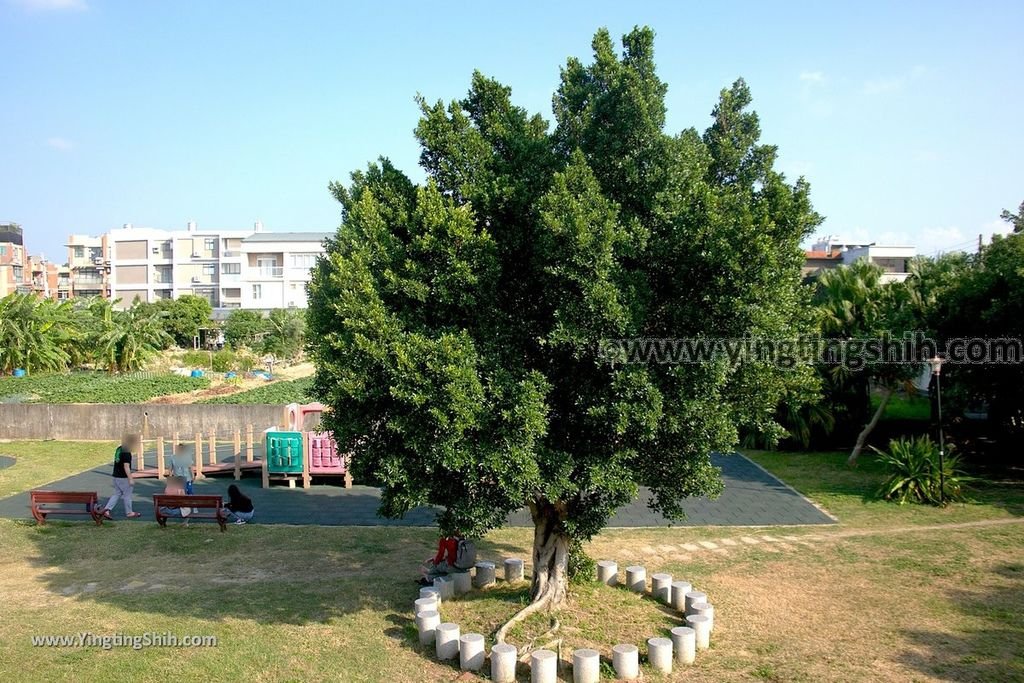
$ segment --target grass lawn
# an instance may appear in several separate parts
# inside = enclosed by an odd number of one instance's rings
[[[889,420],[902,420],[925,421],[930,420],[930,402],[927,396],[894,394],[888,403],[882,419]],[[871,395],[871,410],[877,409],[880,401],[880,395],[875,394]]]
[[[417,642],[411,616],[416,567],[432,550],[435,535],[428,529],[244,526],[219,533],[211,524],[161,530],[150,520],[103,525],[53,522],[42,528],[24,521],[0,520],[0,672],[16,672],[17,680],[74,680],[426,681],[481,680],[435,661]],[[893,505],[869,499],[882,478],[869,457],[854,471],[843,466],[844,454],[752,453],[752,457],[838,516],[842,523],[830,527],[608,530],[589,544],[590,555],[673,574],[708,592],[717,612],[712,649],[699,655],[696,666],[663,678],[645,669],[646,681],[1024,681],[1024,491],[1015,485],[988,486],[972,492],[977,502],[941,509]],[[591,584],[575,588],[571,605],[560,614],[564,659],[573,648],[592,643],[607,656],[616,642],[642,643],[673,625],[673,618],[648,598]],[[75,443],[0,443],[0,453],[17,455],[17,464],[0,472],[0,495],[26,489],[106,460],[111,449],[105,443],[91,451]],[[164,632],[218,636],[216,648],[168,649],[32,648],[30,636],[76,634],[84,630],[97,634]],[[462,625],[462,632],[490,633],[525,602],[525,586],[499,585],[444,604],[443,616]],[[483,558],[528,557],[529,530],[505,529],[491,533],[479,546]],[[534,619],[514,631],[513,643],[521,644],[549,628],[545,619]]]

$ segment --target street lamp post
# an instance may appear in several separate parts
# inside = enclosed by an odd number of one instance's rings
[[[936,382],[938,425],[940,447],[939,454],[939,466],[940,470],[939,475],[940,483],[939,500],[940,506],[944,506],[944,438],[942,417],[941,394],[941,367],[944,359],[937,355],[928,361]]]

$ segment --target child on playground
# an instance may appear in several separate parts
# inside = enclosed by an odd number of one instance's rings
[[[245,524],[252,519],[254,512],[254,508],[251,499],[241,492],[237,485],[231,484],[228,489],[228,501],[225,505],[226,512],[225,516],[227,520],[234,520],[235,524],[241,525]]]
[[[193,495],[193,474],[194,456],[191,448],[186,443],[180,443],[174,450],[170,459],[169,468],[172,476],[180,478],[183,482],[184,494],[189,495]]]
[[[111,511],[116,505],[119,500],[123,501],[126,518],[139,518],[142,514],[132,510],[133,477],[131,469],[132,461],[132,453],[139,450],[140,442],[138,436],[131,434],[127,434],[123,436],[121,444],[115,449],[112,475],[114,491],[100,512],[108,519],[112,519]]]

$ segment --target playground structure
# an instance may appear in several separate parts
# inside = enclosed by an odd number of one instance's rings
[[[169,441],[172,455],[181,443],[194,443],[193,471],[195,480],[201,480],[210,475],[232,473],[235,480],[241,479],[243,472],[263,470],[263,458],[256,459],[257,444],[254,435],[253,425],[246,425],[244,447],[242,437],[242,430],[237,428],[227,435],[210,432],[207,436],[197,432],[192,439],[181,439],[177,433],[169,437],[141,438],[141,452],[133,457],[132,465],[133,475],[142,478],[150,477],[164,479],[168,468],[167,447]]]
[[[243,429],[236,428],[227,433],[212,431],[205,435],[200,433],[182,439],[180,435],[149,437],[149,422],[145,422],[140,440],[141,452],[134,454],[132,468],[134,476],[164,479],[168,469],[168,457],[183,443],[194,444],[193,473],[197,481],[213,475],[232,474],[237,481],[246,472],[261,472],[263,488],[269,488],[271,481],[286,481],[291,489],[300,481],[304,489],[309,488],[312,477],[337,476],[343,478],[345,488],[351,488],[352,480],[349,470],[349,455],[340,453],[331,433],[319,430],[320,417],[326,408],[322,403],[301,404],[292,403],[284,407],[280,424],[265,430],[257,436],[251,423]]]
[[[302,404],[293,403],[285,406],[281,428],[269,428],[264,433],[266,454],[263,460],[263,488],[269,487],[271,480],[285,480],[293,489],[300,480],[304,489],[309,487],[313,476],[343,476],[345,488],[351,488],[352,481],[349,469],[349,457],[340,453],[332,435],[328,432],[319,431],[319,420],[326,406],[320,403]]]

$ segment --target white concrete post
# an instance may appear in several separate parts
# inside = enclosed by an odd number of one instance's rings
[[[631,680],[639,677],[639,652],[637,647],[631,644],[619,644],[612,647],[613,655],[613,667],[617,677],[621,679]]]
[[[698,650],[708,649],[710,645],[710,619],[705,616],[694,614],[686,617],[687,625],[691,627],[695,631],[696,646]]]
[[[522,559],[514,558],[504,559],[504,569],[505,581],[510,582],[519,581],[523,580],[525,575],[524,568],[524,562]]]
[[[636,565],[626,567],[626,584],[630,591],[643,593],[646,589],[646,571],[645,567]]]
[[[616,562],[607,560],[597,562],[597,580],[600,582],[610,586],[615,586],[618,582],[617,577],[618,567]]]
[[[463,572],[457,572],[452,574],[454,589],[454,593],[457,595],[461,595],[470,591],[472,587],[472,575],[468,570]]]
[[[478,671],[483,667],[485,660],[484,638],[482,634],[471,633],[462,636],[459,641],[459,650],[460,668],[464,671]]]
[[[435,597],[433,595],[415,600],[414,605],[414,615],[418,615],[422,612],[427,611],[438,611],[438,605]]]
[[[422,598],[433,596],[437,603],[439,609],[442,603],[440,590],[432,586],[428,586],[420,589],[419,596]]]
[[[445,601],[454,597],[454,580],[449,576],[441,576],[434,579],[433,586],[439,590],[441,599]]]
[[[530,656],[531,662],[531,683],[557,683],[557,654],[551,650],[539,649],[532,652]]]
[[[672,669],[673,653],[673,645],[672,640],[667,638],[656,637],[648,639],[648,660],[652,668],[660,672],[667,673],[671,673]]]
[[[689,616],[694,613],[693,610],[693,605],[697,603],[703,603],[707,602],[707,597],[706,593],[698,591],[691,591],[685,594],[685,615]]]
[[[491,679],[493,683],[515,683],[516,679],[516,668],[518,652],[516,647],[512,645],[504,643],[500,643],[493,646],[490,653],[491,661]]]
[[[481,561],[475,564],[476,572],[474,584],[477,588],[482,588],[491,585],[495,582],[495,562]]]
[[[695,632],[693,628],[686,626],[671,628],[671,633],[675,656],[675,660],[681,664],[693,664],[696,656],[696,649]]]
[[[714,631],[714,609],[712,605],[703,601],[702,603],[694,603],[692,607],[693,613],[696,615],[706,616],[709,620],[709,633]]]
[[[685,595],[692,590],[691,583],[684,581],[674,581],[672,585],[671,606],[679,612],[681,616],[685,616]]]
[[[652,575],[652,593],[655,598],[666,605],[671,605],[672,575],[664,573],[657,573]]]
[[[452,623],[441,623],[436,627],[435,636],[436,655],[439,660],[450,660],[456,658],[459,654],[459,650],[460,628],[458,624]]]
[[[427,645],[435,643],[436,629],[440,624],[440,614],[435,610],[428,610],[416,614],[416,623],[419,633],[419,640],[422,645]]]
[[[573,651],[573,683],[599,683],[600,679],[600,656],[598,651],[591,649],[577,649]]]

